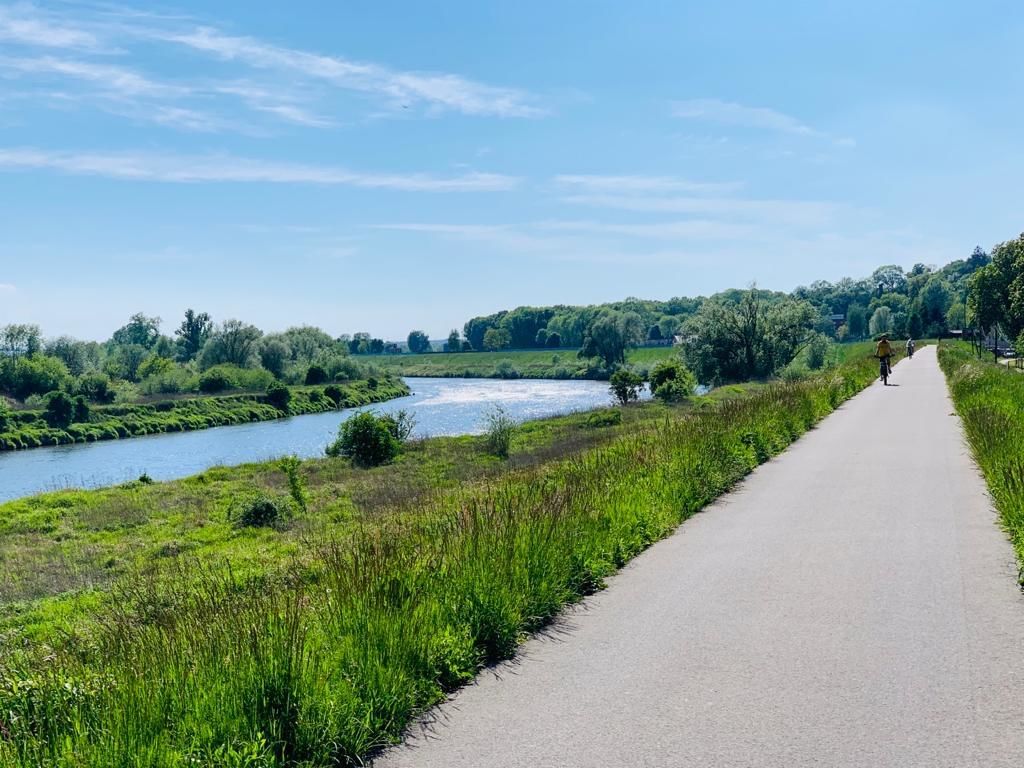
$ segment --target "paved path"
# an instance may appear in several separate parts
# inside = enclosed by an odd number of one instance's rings
[[[409,743],[377,760],[378,768],[718,767],[1017,768],[1024,766],[1024,599],[1016,586],[1014,561],[960,435],[932,347],[897,366],[891,388],[877,385],[860,394],[780,457],[759,469],[740,488],[638,558],[600,594],[567,615],[561,631],[525,644],[523,660],[487,672],[415,729]]]

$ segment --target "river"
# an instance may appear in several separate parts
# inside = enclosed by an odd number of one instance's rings
[[[335,435],[341,422],[362,408],[187,432],[155,435],[119,440],[0,452],[0,502],[41,492],[71,487],[95,488],[137,479],[143,472],[156,480],[169,480],[196,474],[214,466],[261,461],[290,454],[318,458]],[[414,394],[368,407],[385,413],[404,409],[416,414],[416,437],[481,433],[485,412],[499,404],[516,420],[528,420],[597,407],[611,402],[607,383],[594,381],[510,380],[435,378],[406,379]]]

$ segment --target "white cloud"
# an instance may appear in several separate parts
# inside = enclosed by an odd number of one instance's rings
[[[18,3],[7,7],[0,7],[0,40],[17,44],[53,48],[84,49],[96,49],[101,45],[98,39],[92,32],[56,21],[40,12],[32,5],[25,3]]]
[[[767,107],[753,107],[716,99],[693,99],[673,102],[673,115],[679,118],[705,121],[722,124],[763,129],[804,136],[819,136],[823,134],[794,117]]]
[[[638,238],[655,239],[731,239],[756,235],[757,230],[749,225],[704,219],[690,219],[690,220],[635,223],[614,223],[585,220],[577,221],[547,221],[538,223],[537,227],[542,230],[601,235],[614,235]]]
[[[463,191],[504,191],[514,188],[520,182],[516,178],[498,174],[470,173],[452,177],[441,177],[424,174],[389,174],[353,172],[343,168],[267,161],[221,155],[193,156],[140,153],[92,153],[58,152],[28,148],[0,149],[0,169],[47,169],[77,175],[91,175],[126,180],[169,182],[247,182],[337,185],[406,191],[456,192]]]
[[[9,283],[0,283],[0,294],[12,294],[16,292],[16,285]]]
[[[642,193],[671,192],[728,192],[742,187],[740,183],[718,183],[698,182],[672,177],[632,175],[559,175],[554,178],[555,183],[561,186],[571,187],[591,192]]]
[[[0,57],[0,68],[16,73],[64,76],[90,82],[104,91],[125,96],[146,96],[177,97],[189,94],[191,89],[184,87],[156,82],[130,69],[112,65],[46,56],[31,58]]]
[[[488,115],[504,117],[536,117],[542,113],[523,91],[482,84],[454,74],[398,71],[376,64],[351,61],[337,56],[330,56],[274,45],[251,37],[226,35],[211,27],[200,27],[189,32],[146,31],[146,35],[168,42],[176,43],[228,61],[241,62],[258,69],[281,71],[327,82],[339,88],[380,95],[396,105],[406,106],[421,103],[431,108],[456,111],[471,115]]]
[[[687,196],[665,197],[651,197],[612,195],[570,195],[561,199],[570,204],[615,209],[636,212],[686,214],[719,217],[733,217],[813,225],[828,222],[842,207],[832,202]]]

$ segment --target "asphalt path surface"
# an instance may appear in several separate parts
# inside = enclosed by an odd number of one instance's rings
[[[1024,764],[1024,599],[1016,583],[1015,559],[966,447],[932,346],[896,366],[889,388],[878,383],[854,398],[779,457],[755,471],[741,486],[633,561],[604,591],[568,612],[551,631],[524,644],[520,660],[489,670],[413,727],[405,743],[375,761],[376,768],[563,768],[608,766],[701,767],[1021,768]]]

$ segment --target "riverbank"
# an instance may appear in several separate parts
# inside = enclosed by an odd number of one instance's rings
[[[410,717],[474,675],[480,665],[513,655],[522,635],[543,626],[561,607],[600,587],[605,577],[779,451],[877,376],[874,362],[861,359],[805,380],[723,389],[674,408],[655,403],[523,425],[508,465],[484,452],[481,438],[449,438],[422,442],[392,467],[360,472],[335,459],[304,462],[299,469],[308,494],[307,513],[298,513],[280,528],[236,528],[227,513],[239,492],[254,487],[279,496],[288,492],[287,474],[276,464],[214,470],[186,481],[36,497],[0,507],[5,563],[25,563],[18,579],[25,601],[4,619],[11,649],[0,684],[0,710],[11,714],[0,743],[0,765],[117,764],[146,744],[148,764],[170,766],[182,758],[216,765],[225,753],[252,755],[252,766],[349,764],[399,736]],[[31,582],[53,596],[27,602]],[[79,633],[58,642],[62,622]],[[108,564],[120,577],[103,577]],[[76,591],[63,593],[62,578]]]
[[[324,386],[300,386],[288,388],[289,398],[275,401],[266,394],[248,394],[179,398],[128,404],[90,406],[86,419],[60,427],[49,424],[44,410],[22,410],[11,413],[7,430],[0,431],[0,451],[128,438],[156,434],[199,430],[220,426],[273,420],[295,415],[327,412],[386,401],[410,394],[407,385],[397,378],[387,378],[351,381]]]
[[[495,378],[500,379],[529,378],[603,380],[608,378],[608,372],[591,360],[581,360],[577,355],[578,349],[539,349],[535,350],[513,350],[489,352],[431,353],[371,356],[367,358],[373,365],[394,375],[409,377]],[[679,356],[679,349],[671,346],[631,349],[627,351],[627,364],[639,370],[643,375],[659,361]]]

